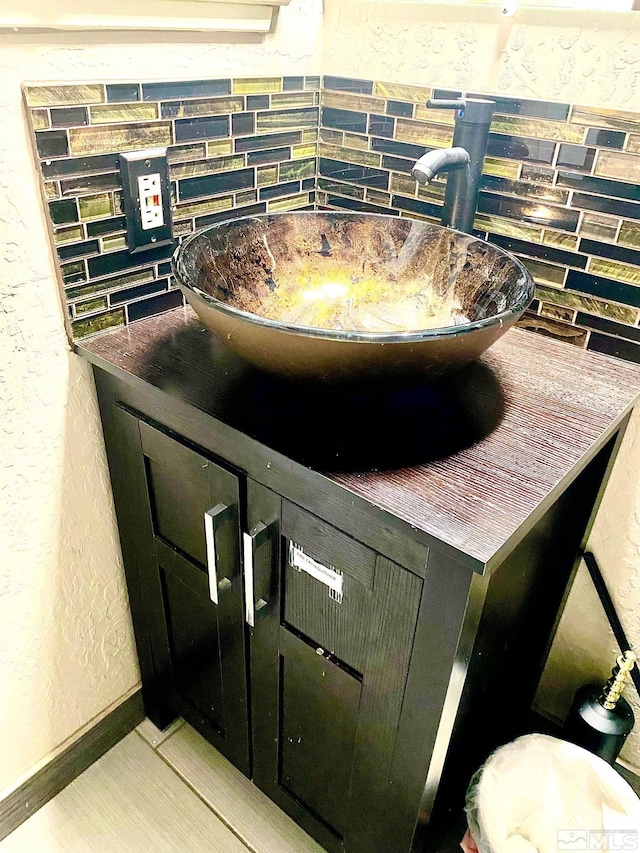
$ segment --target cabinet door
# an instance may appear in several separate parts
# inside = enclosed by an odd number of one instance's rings
[[[388,828],[394,817],[387,810],[390,770],[422,586],[420,579],[317,518],[248,481],[249,538],[245,547],[253,577],[255,611],[251,636],[252,715],[254,754],[254,782],[331,852],[344,850],[348,853],[388,853]],[[265,528],[275,533],[267,538],[259,533]],[[280,530],[274,531],[274,519],[280,516]]]
[[[148,539],[154,554],[155,579],[147,580],[144,592],[149,636],[155,669],[167,675],[160,681],[164,703],[186,719],[248,776],[250,771],[244,617],[240,549],[240,480],[235,474],[151,425],[124,412],[120,415],[137,431],[140,459],[138,473],[144,481],[145,506],[139,506],[131,535]],[[128,477],[136,477],[136,469],[130,466]]]

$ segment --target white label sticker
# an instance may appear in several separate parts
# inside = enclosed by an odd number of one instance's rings
[[[339,572],[331,568],[325,566],[317,562],[303,552],[301,548],[294,543],[290,541],[290,563],[294,568],[307,573],[327,586],[334,595],[330,596],[336,600],[341,601],[343,592],[343,575]]]

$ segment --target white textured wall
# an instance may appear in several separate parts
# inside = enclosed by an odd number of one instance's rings
[[[294,0],[280,12],[276,30],[265,37],[165,36],[111,34],[97,35],[0,35],[0,795],[137,686],[138,675],[94,389],[89,367],[69,351],[22,106],[20,84],[24,81],[208,78],[226,74],[319,73],[321,62],[321,0]]]
[[[598,13],[521,9],[514,18],[502,18],[496,9],[364,0],[325,0],[324,72],[364,78],[454,88],[640,110],[640,13]],[[640,413],[635,414],[591,536],[590,545],[599,559],[631,643],[640,650]],[[583,684],[608,678],[618,650],[587,572],[583,569],[579,574],[566,609],[537,696],[537,707],[563,720],[576,689]],[[621,754],[629,766],[640,774],[640,703],[632,687],[625,694],[634,706],[639,722]]]

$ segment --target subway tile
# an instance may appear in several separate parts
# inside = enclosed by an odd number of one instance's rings
[[[44,109],[30,109],[31,119],[34,130],[40,130],[50,128],[50,120],[48,111]]]
[[[602,353],[611,356],[633,362],[640,363],[640,345],[621,338],[612,337],[608,335],[592,332],[587,348],[591,351]]]
[[[61,245],[67,243],[83,241],[84,235],[84,231],[82,225],[73,225],[55,229],[54,240],[56,245]]]
[[[259,77],[255,78],[242,78],[233,80],[233,94],[253,94],[278,92],[282,91],[282,78],[276,77]]]
[[[367,113],[326,107],[323,107],[321,113],[321,125],[351,132],[363,134],[367,132]]]
[[[276,183],[278,179],[278,166],[268,166],[257,169],[257,185],[260,187],[271,184]]]
[[[77,176],[71,178],[67,178],[60,181],[61,193],[64,196],[88,194],[108,190],[121,188],[121,181],[119,173],[105,173],[105,174]]]
[[[278,197],[298,193],[300,190],[300,185],[299,181],[294,181],[263,188],[259,191],[260,201],[267,200]]]
[[[148,83],[142,85],[143,101],[159,101],[178,100],[190,98],[204,98],[231,94],[231,81],[227,79],[189,81],[158,83]]]
[[[584,125],[594,125],[598,127],[623,131],[640,131],[640,113],[595,107],[573,106],[569,122]]]
[[[354,111],[369,112],[383,112],[385,108],[385,103],[384,99],[363,95],[341,92],[323,90],[321,97],[321,102],[322,106],[330,107]]]
[[[66,130],[48,130],[36,132],[36,144],[39,155],[42,159],[61,157],[69,155],[69,144]]]
[[[344,137],[344,132],[322,127],[321,126],[319,136],[319,141],[335,145],[342,145]]]
[[[195,222],[197,228],[213,225],[219,222],[227,220],[259,215],[266,212],[266,203],[255,204],[250,206],[238,208],[222,213],[215,213],[197,218]]]
[[[543,236],[542,242],[546,245],[569,251],[577,250],[578,245],[578,237],[574,234],[568,234],[564,232],[549,230],[545,230]]]
[[[536,164],[523,163],[521,167],[520,174],[521,180],[539,183],[553,184],[555,179],[555,171],[552,167]],[[519,164],[513,161],[501,161],[512,165],[518,168]],[[515,176],[517,177],[517,172]]]
[[[101,241],[102,245],[102,250],[105,252],[109,252],[127,248],[127,240],[126,235],[111,235],[103,237]]]
[[[334,207],[368,213],[377,213],[397,216],[398,212],[392,209],[364,202],[356,199],[331,195],[327,197],[327,205]]]
[[[440,206],[431,202],[421,201],[416,199],[393,195],[392,198],[392,206],[402,210],[430,217],[439,218],[442,210]]]
[[[635,181],[640,183],[640,156],[632,154],[621,153],[617,151],[601,150],[598,154],[596,165],[594,170],[594,174],[605,177],[614,178],[624,181]]]
[[[379,167],[381,162],[381,158],[380,154],[370,151],[356,150],[350,148],[328,145],[321,143],[319,147],[319,156],[335,160],[342,160],[368,166]]]
[[[596,150],[579,145],[560,144],[556,163],[558,167],[587,172],[591,172],[595,159]]]
[[[311,107],[318,105],[317,93],[313,92],[285,92],[271,95],[271,106],[276,107]],[[250,107],[247,103],[247,109],[258,109],[262,110],[270,108],[268,101],[265,105],[255,108]]]
[[[586,330],[553,319],[538,316],[527,310],[522,318],[518,321],[517,326],[526,330],[531,331],[561,340],[567,343],[583,348],[586,343],[588,334]]]
[[[59,106],[77,104],[81,105],[88,104],[103,103],[105,96],[104,86],[100,84],[70,84],[66,85],[28,86],[24,90],[28,106]]]
[[[209,158],[201,161],[190,161],[186,163],[178,164],[171,167],[170,174],[172,180],[179,180],[185,178],[192,177],[237,169],[245,167],[245,155],[234,155],[235,156]]]
[[[638,319],[640,312],[636,309],[581,294],[567,289],[547,288],[539,286],[535,289],[537,295],[546,302],[550,302],[594,315],[610,318],[625,323],[633,325]]]
[[[228,137],[230,134],[229,117],[225,115],[223,116],[207,116],[185,119],[179,119],[175,121],[175,134],[177,143],[189,140],[207,139],[221,137]]]
[[[490,156],[510,158],[516,160],[531,161],[551,165],[555,154],[556,142],[512,136],[503,134],[491,133],[489,139],[488,152]]]
[[[256,190],[251,190],[247,191],[243,191],[235,194],[235,206],[241,206],[245,205],[252,204],[258,200],[258,194]]]
[[[510,237],[490,235],[490,241],[506,250],[520,255],[524,255],[553,263],[584,269],[586,268],[587,258],[581,255],[543,244],[521,240]]]
[[[143,149],[151,147],[166,147],[172,143],[172,131],[170,122],[157,122],[149,124],[92,126],[84,128],[73,128],[68,131],[72,155],[95,154]]]
[[[81,260],[61,264],[61,271],[63,282],[65,286],[81,282],[86,281],[87,277],[87,271],[85,261]]]
[[[161,104],[161,118],[190,118],[217,115],[223,115],[240,112],[244,109],[244,101],[242,97],[218,97],[218,98],[170,101]]]
[[[485,215],[479,212],[475,218],[475,227],[483,231],[533,242],[541,242],[543,233],[543,229],[528,225],[519,220]]]
[[[595,296],[606,301],[616,302],[636,308],[640,308],[640,288],[632,284],[621,282],[598,275],[592,273],[570,270],[565,284],[568,289]]]
[[[253,111],[268,109],[270,105],[270,97],[267,93],[263,95],[246,95],[246,108]]]
[[[319,75],[305,75],[305,81],[304,85],[305,89],[320,89],[321,83],[321,79]]]
[[[116,172],[119,168],[119,154],[113,153],[94,156],[73,157],[65,160],[57,160],[41,164],[43,176],[47,179],[77,175],[95,175],[105,172]]]
[[[70,223],[77,222],[79,218],[77,203],[75,199],[66,199],[62,200],[49,202],[49,211],[51,219],[54,225],[60,225]]]
[[[239,190],[253,188],[255,176],[254,169],[246,169],[185,179],[178,182],[180,200],[187,200],[209,195],[221,194]]]
[[[555,265],[527,257],[521,257],[520,259],[527,268],[535,281],[537,282],[551,285],[555,287],[562,287],[564,283],[566,275],[566,271],[565,267]]]
[[[88,237],[97,237],[125,230],[126,228],[126,218],[123,216],[119,216],[88,223],[86,227]]]
[[[205,143],[206,147],[206,156],[210,157],[221,156],[225,156],[233,154],[234,148],[232,139],[219,139],[217,140],[210,140]]]
[[[453,128],[455,124],[455,110],[445,109],[439,109],[428,107],[423,103],[415,105],[414,118],[433,124],[447,125]]]
[[[392,99],[398,101],[405,101],[413,103],[424,103],[431,98],[431,88],[395,83],[382,82],[376,81],[374,85],[373,92],[376,96],[387,99]]]
[[[376,114],[370,114],[369,121],[368,133],[373,136],[384,137],[393,137],[395,126],[395,119],[389,116]]]
[[[292,147],[292,159],[304,159],[317,156],[318,148],[317,143],[310,143],[308,144],[303,144]]]
[[[100,124],[106,124],[145,121],[152,121],[158,118],[158,105],[150,103],[122,103],[120,104],[110,104],[92,107],[90,109],[91,124],[95,125]]]
[[[540,100],[513,98],[473,93],[468,97],[488,98],[496,103],[496,112],[511,115],[546,119],[556,122],[565,122],[568,117],[570,108],[569,104],[544,101]]]
[[[581,239],[580,244],[580,251],[600,258],[605,258],[629,264],[633,264],[640,267],[640,251],[618,245],[613,245],[590,239]]]
[[[343,141],[342,145],[347,148],[364,150],[365,151],[369,150],[369,145],[370,139],[368,136],[364,136],[357,134],[346,132],[343,135]]]
[[[404,118],[413,118],[413,103],[405,103],[401,101],[389,100],[386,106],[386,110],[387,114]]]
[[[304,87],[304,76],[283,76],[283,91],[291,91],[302,90]]]
[[[320,189],[328,193],[335,194],[340,194],[362,200],[364,199],[365,191],[363,187],[356,186],[338,181],[320,177],[318,180],[318,185]]]
[[[247,156],[247,162],[249,166],[266,164],[283,161],[287,161],[291,159],[291,148],[283,147],[265,150],[249,152]]]
[[[431,125],[423,122],[405,119],[396,119],[396,140],[417,143],[432,147],[446,147],[451,144],[453,136],[453,129],[445,126]]]
[[[169,165],[207,158],[207,143],[192,143],[190,144],[170,146],[167,150],[167,157]],[[232,144],[230,140],[225,140],[227,150],[216,153],[229,154],[232,152]]]
[[[171,290],[127,305],[126,310],[129,322],[133,322],[151,316],[182,306],[184,303],[184,298],[180,290]]]
[[[318,107],[295,110],[273,110],[257,113],[257,132],[262,133],[271,132],[293,128],[306,128],[317,127],[318,121]]]
[[[228,195],[222,197],[206,199],[198,202],[176,205],[173,211],[173,218],[175,222],[211,213],[230,209],[233,205],[233,196]]]
[[[493,132],[519,137],[529,137],[573,143],[581,143],[584,135],[584,128],[574,126],[563,122],[547,121],[537,118],[522,118],[495,114],[491,127]]]
[[[315,127],[316,128],[311,128],[303,129],[301,134],[303,143],[314,142],[318,140],[319,134],[319,128]]]
[[[633,248],[640,249],[640,223],[624,220],[621,225],[618,240],[619,244]]]
[[[483,175],[481,182],[482,189],[518,196],[522,198],[529,198],[561,205],[566,205],[570,193],[566,190],[561,190],[545,184],[536,184],[512,180],[494,176]]]
[[[82,126],[88,124],[88,113],[86,107],[66,107],[62,108],[55,108],[51,109],[51,127],[63,127]]]
[[[640,204],[632,202],[575,192],[572,198],[571,205],[575,208],[585,210],[589,210],[632,219],[640,219]]]
[[[125,83],[123,84],[106,84],[106,90],[107,102],[113,103],[137,101],[141,99],[141,93],[139,83]]]
[[[612,130],[606,130],[595,128],[588,128],[585,140],[587,145],[593,145],[597,147],[602,147],[618,149],[622,149],[624,146],[626,135],[624,132]]]
[[[127,251],[115,252],[90,258],[87,263],[90,278],[96,278],[104,276],[111,276],[116,273],[123,272],[147,265],[170,258],[175,247],[174,243],[132,254]]]
[[[241,152],[254,151],[266,149],[273,149],[298,144],[303,140],[299,131],[292,132],[276,133],[257,136],[238,138],[235,141],[235,152]]]
[[[531,223],[568,231],[576,231],[580,215],[575,211],[557,207],[533,200],[528,201],[500,196],[494,193],[482,191],[480,195],[478,207],[479,212],[492,215],[513,217]]]
[[[76,316],[98,311],[102,311],[108,308],[108,302],[106,297],[97,297],[83,302],[79,302],[74,305],[74,310]]]
[[[293,161],[286,163],[281,163],[279,169],[279,175],[281,181],[285,180],[309,178],[315,176],[316,170],[316,161],[314,157],[313,159]]]
[[[582,326],[608,334],[624,338],[640,344],[640,328],[634,327],[605,318],[591,315],[587,313],[579,312],[576,318],[576,322]]]
[[[499,158],[489,157],[485,157],[483,168],[483,173],[508,178],[518,178],[520,171],[520,163]],[[552,177],[550,182],[552,182],[555,173],[551,170]],[[522,178],[524,180],[529,179],[523,173]]]
[[[373,90],[373,81],[362,80],[329,75],[324,75],[323,80],[323,88],[355,93],[371,95]]]
[[[99,193],[99,194],[87,196],[81,196],[78,200],[78,205],[80,213],[80,218],[84,220],[109,217],[114,213],[112,201],[111,197],[109,193]]]
[[[323,176],[345,181],[351,181],[357,184],[386,190],[388,188],[389,174],[387,171],[330,159],[320,158],[319,162],[320,168],[320,172]]]
[[[102,314],[98,314],[72,323],[72,330],[74,338],[81,338],[91,334],[125,324],[124,309],[117,309],[117,310],[106,312]]]
[[[604,240],[614,241],[618,231],[619,219],[593,214],[584,213],[579,228],[579,232],[581,236]]]
[[[601,258],[590,258],[588,266],[588,271],[596,275],[603,275],[620,281],[624,281],[636,285],[640,284],[640,267]]]
[[[66,261],[94,254],[99,251],[99,244],[97,240],[84,241],[84,242],[59,246],[57,250],[57,255],[61,261]]]

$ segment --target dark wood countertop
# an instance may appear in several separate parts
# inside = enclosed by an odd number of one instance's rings
[[[251,368],[217,341],[189,308],[177,310],[78,342],[75,350],[94,364],[130,382],[142,380],[243,433],[300,464],[315,469],[336,484],[486,566],[505,553],[613,433],[632,406],[640,389],[640,366],[596,354],[525,331],[511,330],[474,365],[419,389],[344,392],[288,383]]]

